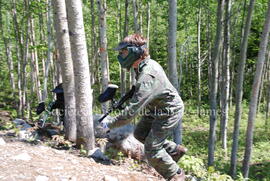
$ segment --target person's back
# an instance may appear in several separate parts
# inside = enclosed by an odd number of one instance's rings
[[[183,102],[177,91],[173,86],[167,77],[163,69],[160,64],[156,62],[156,61],[149,58],[144,59],[139,65],[137,71],[135,68],[136,76],[139,85],[143,80],[144,83],[149,82],[148,86],[152,93],[147,99],[149,99],[147,102],[146,109],[148,109],[150,114],[155,117],[160,117],[169,116],[173,114],[177,114],[179,111],[183,110]],[[149,80],[147,81],[144,80],[146,76],[146,75],[150,75]]]

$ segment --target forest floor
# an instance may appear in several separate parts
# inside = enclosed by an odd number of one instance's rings
[[[150,167],[144,163],[139,164],[133,160],[124,157],[122,160],[113,160],[109,163],[105,164],[99,163],[92,159],[81,155],[78,149],[62,150],[56,149],[46,145],[44,142],[28,142],[19,140],[18,138],[14,136],[14,130],[7,130],[0,129],[0,175],[0,180],[6,181],[21,180],[34,180],[38,181],[57,180],[65,181],[68,180],[76,181],[74,180],[99,181],[103,180],[106,181],[152,181],[164,180]],[[8,115],[0,110],[0,118],[1,122],[8,121]]]

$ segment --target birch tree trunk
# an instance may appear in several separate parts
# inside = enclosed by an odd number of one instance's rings
[[[30,69],[31,73],[30,74],[32,85],[30,88],[31,90],[31,95],[34,95],[35,93],[36,88],[37,88],[36,80],[36,76],[35,69],[36,71],[34,64],[35,66],[34,53],[33,54],[34,50],[32,49],[30,49]],[[31,37],[31,24],[30,27],[30,41],[29,39],[30,43],[29,42],[30,46],[33,46],[33,43]],[[38,97],[37,96],[38,102],[40,101]],[[31,20],[30,21],[31,23]]]
[[[47,97],[47,85],[49,74],[49,70],[52,59],[52,52],[51,54],[53,44],[52,37],[52,18],[51,14],[52,0],[47,0],[48,5],[47,14],[47,39],[48,43],[47,58],[45,65],[45,72],[43,86],[42,101],[44,102]]]
[[[39,21],[39,37],[40,41],[46,42],[44,41],[46,41],[45,38],[45,32],[46,28],[43,27],[45,27],[44,23],[44,19],[45,19],[43,16],[44,13],[40,12],[38,13]],[[40,51],[39,56],[40,60],[41,58],[42,66],[42,74],[44,78],[45,76],[45,57],[43,51]],[[41,1],[43,0],[38,0],[39,3],[43,2]],[[47,17],[47,14],[46,15]]]
[[[139,26],[139,32],[142,36],[143,34],[143,8],[144,10],[142,0],[138,0],[140,1],[137,3],[137,8],[139,16],[139,21],[140,19]]]
[[[210,10],[208,7],[207,15],[208,13],[207,18],[207,28],[206,37],[208,44],[208,66],[209,64],[208,69],[208,89],[211,90],[212,90],[211,80],[212,74],[212,62],[211,64],[212,54],[211,52],[212,48],[212,39],[211,22]],[[207,0],[207,5],[210,6],[210,4],[209,0]],[[209,99],[209,101],[211,97],[210,94],[208,95]]]
[[[17,65],[18,83],[17,81],[18,91],[19,102],[18,105],[18,116],[21,117],[22,117],[23,113],[23,107],[22,90],[22,69],[21,71],[23,56],[22,41],[17,18],[16,1],[14,0],[12,2],[12,12],[13,18],[14,30],[15,38],[17,43],[16,44],[16,51]]]
[[[122,22],[121,24],[122,20],[121,7],[121,1],[119,0],[117,2],[118,12],[117,21],[118,27],[117,25],[118,33],[118,41],[119,43],[122,39],[122,35],[123,36],[121,29],[122,31]],[[120,73],[120,80],[121,78],[120,88],[121,96],[123,96],[125,94],[126,90],[126,71],[120,66],[119,65]],[[127,27],[124,27],[124,31],[126,31],[125,28]]]
[[[22,117],[25,117],[26,119],[27,121],[29,118],[29,114],[25,114],[27,115],[25,116],[24,111],[30,109],[29,105],[30,105],[27,99],[27,68],[29,52],[29,46],[30,22],[29,2],[28,0],[24,0],[26,16],[25,32],[24,43],[24,48],[25,50],[23,55],[22,72]],[[28,113],[30,112],[28,111],[27,111]]]
[[[95,27],[95,15],[96,17],[95,10],[95,6],[94,0],[91,0],[91,8],[90,6],[91,12],[91,40],[92,64],[93,67],[91,68],[95,71],[92,72],[92,83],[94,83],[98,80],[99,80],[98,70],[99,64],[97,57],[97,39],[97,35]]]
[[[216,142],[216,131],[217,111],[217,99],[218,79],[218,72],[220,52],[220,48],[222,39],[221,34],[222,36],[222,24],[223,18],[224,4],[224,0],[218,0],[217,15],[217,23],[216,34],[215,45],[213,50],[212,63],[212,77],[211,81],[212,83],[210,93],[210,128],[209,132],[208,153],[208,166],[213,166],[214,162],[215,140]]]
[[[7,60],[8,68],[9,72],[10,84],[12,90],[15,90],[15,84],[14,75],[13,71],[14,73],[14,68],[12,56],[11,46],[9,40],[9,39],[4,37],[5,50],[6,50],[5,52]],[[14,93],[15,92],[12,92],[12,96]]]
[[[242,112],[242,102],[243,90],[244,72],[246,60],[247,52],[248,38],[250,30],[252,17],[255,1],[256,0],[250,0],[247,17],[246,20],[244,31],[244,35],[241,41],[240,58],[239,67],[237,68],[238,72],[237,74],[236,91],[236,99],[235,97],[236,105],[234,119],[233,143],[232,148],[231,155],[230,172],[232,177],[235,177],[236,175],[237,158],[238,144],[239,128]]]
[[[264,89],[264,84],[266,77],[266,72],[267,74],[266,70],[267,66],[267,62],[265,62],[265,65],[262,72],[261,83],[259,91],[258,99],[257,112],[260,112],[260,104],[263,103],[262,101]]]
[[[132,0],[133,2],[133,10],[134,24],[134,32],[136,33],[140,33],[140,27],[138,21],[138,13],[139,15],[138,11],[138,7],[137,0]]]
[[[121,67],[120,64],[119,64],[121,71],[120,75],[121,79],[121,87],[120,85],[121,90],[121,94],[122,96],[126,93],[127,85],[127,74],[126,70]],[[128,34],[128,24],[129,20],[128,17],[129,9],[128,11],[129,0],[125,0],[125,19],[123,29],[123,36],[121,37],[126,37]]]
[[[125,17],[123,31],[123,37],[126,37],[128,35],[129,31],[129,25],[128,27],[129,23],[129,0],[125,0]]]
[[[197,21],[198,19],[197,24],[197,48],[198,54],[197,52],[198,69],[198,99],[197,108],[199,117],[201,117],[201,46],[200,42],[201,36],[201,2],[199,2],[199,7]]]
[[[158,14],[157,16],[158,12],[158,5],[157,0],[155,0],[154,3],[153,8],[154,6],[154,12],[153,14],[154,18],[153,33],[153,37],[152,35],[153,39],[153,42],[156,43],[157,43],[158,38],[157,34],[158,26]],[[151,52],[150,53],[151,55]]]
[[[260,46],[258,56],[258,60],[257,60],[255,76],[253,81],[251,97],[249,108],[248,120],[248,124],[246,134],[246,142],[244,158],[243,163],[243,174],[244,178],[248,178],[249,172],[249,166],[252,152],[253,136],[254,126],[255,120],[258,101],[259,88],[260,88],[262,73],[265,60],[265,57],[267,49],[269,35],[270,29],[270,0],[268,2],[268,8],[267,12],[264,26],[261,38]]]
[[[15,86],[14,73],[13,74],[14,70],[12,55],[11,47],[10,42],[10,38],[7,38],[5,35],[3,26],[2,15],[2,1],[0,1],[0,29],[2,38],[4,42],[5,51],[8,68],[10,81],[10,86],[12,90],[15,90]],[[7,32],[7,34],[10,34],[9,26],[9,14],[6,14]],[[14,96],[14,92],[12,92],[12,96]]]
[[[129,4],[129,0],[125,0],[125,17],[123,31],[123,37],[124,37],[128,36],[129,28],[128,26],[129,22],[128,13],[129,15],[129,8],[128,10]],[[124,69],[119,65],[121,69],[121,95],[123,96],[125,94],[127,87],[127,73],[125,69]]]
[[[75,82],[76,112],[77,128],[77,141],[76,139],[77,146],[83,145],[84,149],[88,151],[94,148],[95,139],[94,134],[93,126],[92,109],[92,93],[90,76],[88,59],[86,43],[84,27],[82,8],[82,4],[81,0],[74,1],[72,0],[66,0],[66,4],[68,16],[68,26],[69,30],[71,47],[73,63],[73,67],[75,78],[74,80]]]
[[[34,101],[33,97],[36,92],[35,90],[37,89],[37,81],[36,83],[37,78],[36,75],[37,75],[35,71],[36,71],[35,64],[35,57],[34,55],[35,49],[31,48],[29,50],[29,55],[30,62],[29,60],[30,70],[30,80],[31,84],[30,89],[30,95],[27,103],[27,107],[29,111],[30,120],[34,120],[32,118],[31,104],[32,105]],[[32,21],[33,19],[32,14],[29,18],[29,46],[32,47],[33,47],[33,43],[32,38],[33,34],[32,33]],[[37,95],[36,99],[38,99],[38,103],[40,101],[38,95]]]
[[[175,87],[177,91],[179,87],[178,82],[177,62],[176,56],[176,50],[177,24],[177,0],[169,0],[169,22],[168,41],[168,66],[169,78],[174,87]]]
[[[151,18],[151,7],[150,9],[151,5],[151,2],[147,2],[147,47],[150,52],[150,45],[149,47],[150,39],[150,32]]]
[[[68,140],[75,142],[76,140],[76,111],[75,92],[75,88],[74,77],[72,57],[71,53],[69,33],[67,18],[65,0],[53,0],[54,16],[54,23],[56,34],[57,43],[57,47],[59,51],[59,57],[63,82],[64,95],[65,99],[65,125],[64,123],[65,131],[65,135]]]
[[[62,83],[63,83],[63,79],[61,65],[61,61],[59,57],[59,53],[57,50],[55,53],[55,61],[56,59],[54,66],[55,64],[55,72],[56,86]],[[73,73],[72,75],[74,76]]]
[[[177,91],[178,91],[179,87],[178,83],[177,61],[176,45],[177,33],[177,0],[169,0],[169,21],[168,40],[168,66],[169,78],[171,82]],[[174,142],[178,144],[181,144],[182,140],[180,139],[182,138],[181,133],[181,120],[179,120],[179,123],[177,127],[173,132]]]
[[[52,83],[53,87],[56,87],[57,85],[55,77],[56,77],[55,74],[56,74],[56,70],[55,66],[56,62],[55,55],[52,51],[52,57],[50,65],[50,70],[51,70],[49,74],[48,79],[50,79]],[[52,38],[53,40],[53,37]]]
[[[181,90],[181,86],[183,77],[183,68],[184,54],[185,42],[180,46],[179,51],[179,56],[180,54],[179,61],[179,90]]]
[[[2,9],[2,0],[0,0],[0,30],[3,41],[4,39],[4,44],[6,57],[8,68],[9,75],[10,81],[10,86],[12,90],[15,90],[15,86],[14,75],[14,69],[12,55],[10,41],[10,39],[5,37],[5,35],[3,27],[2,14],[3,14]],[[9,26],[9,14],[10,13],[6,14],[7,32],[7,34],[10,34]],[[14,92],[12,92],[12,96],[14,96]]]
[[[134,33],[140,34],[140,26],[138,22],[139,20],[138,5],[138,4],[137,0],[132,0],[133,4],[133,18],[134,24],[133,22],[134,28]],[[132,67],[130,70],[130,89],[131,87],[131,86],[135,84],[136,81],[135,76],[136,76],[135,73],[134,69]]]
[[[225,152],[227,156],[227,130],[228,116],[229,106],[228,108],[229,102],[230,80],[230,53],[230,26],[231,6],[231,0],[226,0],[225,22],[224,27],[224,50],[223,54],[224,59],[222,67],[223,86],[221,98],[222,99],[221,116],[221,133],[222,147],[225,151]]]
[[[38,57],[37,53],[36,46],[35,40],[36,42],[35,33],[35,29],[34,20],[32,17],[31,22],[31,27],[30,25],[31,33],[31,41],[32,45],[34,48],[32,51],[33,61],[34,75],[35,73],[36,92],[39,103],[42,99],[42,96],[40,87],[41,85],[40,86],[39,71]]]
[[[102,79],[102,91],[106,91],[105,90],[107,87],[110,79],[109,74],[109,66],[107,48],[107,39],[106,30],[107,32],[106,15],[107,8],[106,5],[106,0],[97,0],[99,12],[99,24],[100,42],[100,60]],[[108,107],[108,103],[103,103],[102,106],[103,113],[105,113],[107,111]]]
[[[239,58],[237,53],[234,53],[234,56],[232,53],[231,62],[231,68],[232,66],[231,75],[230,93],[229,103],[229,110],[233,104],[233,96],[234,86],[233,86],[235,82],[237,73],[236,72],[236,62],[239,62]],[[238,21],[241,21],[241,38],[240,45],[244,36],[244,28],[246,13],[247,4],[247,0],[244,0],[241,11],[240,10],[240,6],[239,4],[238,13],[236,13],[240,15],[236,15],[235,18],[234,23],[233,21],[231,29],[233,29],[235,28]],[[233,36],[232,42],[236,42],[238,37],[238,33],[239,32],[235,31],[233,32],[232,33],[232,38]],[[241,18],[238,17],[241,16]],[[241,15],[242,13],[242,17]]]
[[[268,60],[267,75],[267,82],[268,84],[266,92],[267,92],[266,95],[267,93],[266,98],[266,104],[265,119],[265,130],[268,131],[269,127],[270,110],[270,51],[268,51]]]

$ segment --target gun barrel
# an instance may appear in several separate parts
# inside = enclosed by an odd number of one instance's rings
[[[98,122],[102,122],[102,120],[106,118],[112,111],[113,109],[112,108],[102,116],[98,121]]]
[[[130,91],[121,98],[116,105],[115,108],[118,109],[129,99],[132,97],[135,91],[135,86],[133,85]]]

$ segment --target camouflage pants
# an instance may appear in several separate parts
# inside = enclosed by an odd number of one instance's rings
[[[164,178],[168,178],[176,174],[179,168],[179,167],[169,154],[176,149],[176,144],[173,142],[166,139],[172,134],[172,133],[177,124],[181,118],[183,114],[178,114],[173,116],[165,118],[159,119],[148,116],[143,116],[137,126],[134,132],[134,137],[144,144],[145,148],[145,154],[148,161],[151,166],[155,168],[157,172],[161,174]]]

